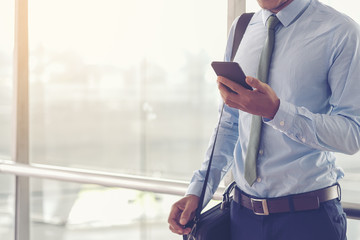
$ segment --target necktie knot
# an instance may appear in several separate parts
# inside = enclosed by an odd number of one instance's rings
[[[268,19],[268,29],[273,30],[275,29],[276,25],[280,22],[278,18],[274,15],[271,15]]]

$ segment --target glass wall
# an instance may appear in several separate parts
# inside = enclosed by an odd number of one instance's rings
[[[167,216],[171,205],[178,197],[133,190],[114,188],[109,188],[93,185],[69,183],[47,180],[31,179],[32,192],[31,199],[31,239],[74,240],[78,239],[109,240],[127,239],[140,240],[160,239],[165,240],[174,239],[174,235],[168,230],[167,221]],[[53,187],[58,185],[58,189]],[[67,204],[73,201],[73,204]]]
[[[14,209],[15,203],[15,193],[14,189],[15,189],[14,183],[15,177],[8,175],[0,174],[0,240],[14,240],[14,232],[15,228],[14,227],[15,213]]]
[[[6,1],[2,0],[0,3],[0,65],[0,131],[0,160],[9,160],[11,157],[11,146],[12,140],[11,136],[12,124],[12,96],[13,86],[12,82],[13,68],[14,31],[14,0],[8,0]],[[14,177],[8,175],[0,174],[0,239],[8,240],[14,238],[14,202],[15,204],[14,195]]]
[[[216,83],[216,77],[210,66],[211,61],[223,59],[227,35],[227,1],[200,1],[135,0],[127,1],[109,0],[105,1],[97,0],[29,0],[30,140],[30,162],[36,163],[183,180],[189,180],[194,170],[200,167],[212,131],[217,121],[217,107],[219,99]],[[94,186],[33,179],[32,183],[31,220],[31,239],[89,239],[87,233],[91,233],[91,239],[173,239],[177,237],[168,230],[166,221],[170,206],[178,197],[173,197],[120,189],[107,189]]]
[[[134,0],[130,1],[70,0],[59,1],[51,0],[29,0],[30,87],[31,162],[118,172],[187,180],[202,161],[209,138],[217,120],[217,106],[219,98],[216,89],[216,78],[210,66],[210,61],[223,59],[226,39],[227,4],[223,1],[200,1]]]
[[[31,197],[31,239],[36,240],[48,239],[55,240],[73,240],[80,239],[103,240],[117,240],[121,239],[144,240],[158,239],[160,240],[179,239],[168,230],[167,217],[171,205],[179,197],[162,194],[158,194],[133,190],[116,188],[108,188],[94,185],[67,183],[49,180],[31,179],[32,192]]]
[[[0,159],[10,159],[11,153],[11,134],[12,124],[11,120],[12,114],[12,90],[13,60],[14,38],[14,0],[10,0],[8,1],[0,1],[0,32],[1,36],[0,41],[0,65],[1,63],[0,72],[0,133]]]

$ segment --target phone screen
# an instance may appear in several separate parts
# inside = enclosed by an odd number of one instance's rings
[[[225,62],[215,61],[211,63],[211,65],[217,75],[217,76],[221,76],[233,81],[241,85],[245,88],[251,90],[252,90],[252,87],[248,85],[245,81],[246,76],[240,66],[237,62]]]

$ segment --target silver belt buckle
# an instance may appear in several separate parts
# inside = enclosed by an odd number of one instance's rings
[[[251,203],[253,210],[254,214],[259,215],[269,215],[269,212],[267,203],[266,199],[255,199],[251,198]],[[262,206],[263,212],[258,212],[255,210],[254,203],[256,202],[260,202]]]

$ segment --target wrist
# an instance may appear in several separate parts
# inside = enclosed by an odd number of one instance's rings
[[[271,120],[274,119],[275,116],[279,109],[280,104],[280,100],[278,97],[275,101],[275,103],[273,109],[270,113],[269,116],[263,116],[266,118]]]

